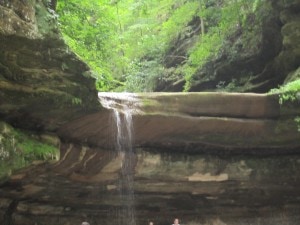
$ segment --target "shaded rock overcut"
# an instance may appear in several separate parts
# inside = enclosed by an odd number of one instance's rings
[[[299,104],[294,112],[284,106],[280,107],[277,95],[227,93],[154,93],[136,94],[129,100],[116,97],[111,98],[121,104],[135,104],[135,112],[133,112],[134,137],[134,146],[139,147],[153,147],[188,153],[219,151],[223,153],[228,152],[250,153],[259,154],[279,152],[286,153],[299,151],[300,141],[300,134],[297,130],[297,125],[294,119],[299,113]],[[101,111],[73,121],[61,127],[58,133],[63,140],[84,143],[107,149],[114,147],[110,137],[114,126],[110,111]]]
[[[202,224],[218,221],[228,225],[243,224],[255,224],[261,222],[266,225],[283,224],[289,224],[296,225],[299,220],[300,201],[299,196],[299,175],[300,160],[299,155],[286,155],[279,157],[275,155],[259,156],[250,157],[246,155],[233,156],[220,156],[208,154],[198,154],[190,155],[174,153],[163,153],[157,147],[149,150],[136,149],[133,157],[135,161],[134,172],[134,183],[136,224],[144,224],[153,219],[156,224],[169,224],[174,217],[179,217],[186,225],[195,223]],[[83,147],[72,144],[63,144],[60,162],[36,165],[15,173],[7,182],[1,184],[0,193],[0,214],[3,219],[1,224],[27,225],[36,223],[41,224],[79,224],[83,221],[88,221],[92,224],[117,224],[120,216],[121,203],[119,197],[121,160],[119,156],[110,151],[94,148]]]
[[[73,53],[66,46],[59,33],[55,13],[46,5],[41,1],[23,2],[25,1],[0,1],[0,85],[1,91],[0,114],[2,119],[17,127],[28,129],[46,131],[54,131],[65,122],[90,112],[96,111],[99,107],[94,81],[88,74],[90,74],[88,66],[84,63]]]
[[[294,118],[299,115],[299,104],[280,106],[278,102],[278,96],[272,95],[209,93],[149,93],[136,95],[136,111],[133,116],[134,130],[134,153],[130,156],[134,162],[130,172],[134,180],[135,207],[137,224],[145,224],[152,220],[158,225],[170,224],[174,217],[179,217],[183,224],[225,224],[229,225],[242,224],[298,224],[300,205],[300,158],[299,154],[300,138]],[[120,184],[123,156],[114,151],[111,111],[100,108],[93,79],[89,77],[89,68],[72,53],[63,42],[56,26],[56,14],[52,11],[55,1],[48,5],[46,1],[0,1],[0,113],[1,119],[14,126],[40,132],[55,132],[60,139],[60,160],[56,162],[35,162],[29,167],[17,171],[8,179],[0,181],[0,223],[4,225],[62,225],[79,224],[83,221],[89,221],[91,225],[103,224],[114,225],[118,222],[122,206],[120,202]],[[296,15],[299,8],[295,5],[284,6],[288,11],[282,14],[284,43],[286,51],[294,51],[289,41],[298,37],[287,21]],[[294,64],[286,68],[292,72],[297,66],[298,53],[295,48],[295,54],[286,58],[282,55],[283,63]],[[267,80],[265,85],[258,84],[259,91],[269,86]],[[280,53],[277,44],[272,56]],[[282,81],[284,72],[278,75]],[[276,67],[271,63],[271,72]]]

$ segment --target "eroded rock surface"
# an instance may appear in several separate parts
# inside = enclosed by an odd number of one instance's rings
[[[300,178],[299,135],[294,119],[299,113],[299,106],[279,108],[277,96],[210,93],[184,93],[180,94],[151,94],[139,95],[137,111],[133,116],[134,134],[134,152],[128,156],[134,164],[127,172],[133,177],[134,206],[136,213],[137,225],[146,224],[152,219],[158,225],[171,224],[174,217],[179,217],[183,224],[266,224],[298,224],[300,205]],[[0,86],[1,90],[0,114],[2,119],[15,126],[38,131],[57,131],[62,141],[60,161],[51,163],[35,163],[31,166],[16,172],[8,180],[0,182],[0,223],[4,225],[62,225],[81,224],[85,219],[93,225],[100,224],[115,225],[120,219],[123,204],[120,198],[120,190],[127,188],[119,184],[125,173],[121,171],[126,153],[120,154],[114,150],[112,126],[114,126],[111,110],[100,110],[93,79],[83,76],[89,73],[88,67],[77,58],[64,44],[57,30],[54,14],[44,1],[0,1]],[[290,41],[297,37],[289,24],[282,30],[286,51],[294,51]],[[281,63],[294,62],[299,55],[295,49],[295,54]],[[282,14],[282,19],[286,25],[293,14]],[[291,71],[299,64],[287,68]],[[272,153],[281,153],[280,157]]]
[[[297,125],[294,119],[299,113],[299,105],[289,110],[285,107],[280,107],[278,103],[278,97],[270,95],[227,93],[149,93],[145,94],[136,94],[124,99],[125,94],[112,94],[109,100],[117,101],[115,107],[122,107],[122,104],[135,105],[132,117],[134,129],[134,145],[140,147],[157,147],[182,152],[212,152],[216,151],[229,152],[261,153],[274,152],[298,152],[300,144],[300,134],[297,130]],[[115,128],[111,112],[107,111],[101,111],[73,121],[61,127],[59,131],[60,137],[65,140],[84,143],[105,148],[112,148],[111,135]]]
[[[0,85],[1,91],[0,114],[3,119],[15,126],[35,130],[53,131],[65,122],[80,116],[86,113],[96,111],[99,106],[97,99],[97,94],[94,83],[94,79],[85,75],[89,74],[89,69],[86,64],[79,60],[75,54],[70,51],[63,41],[59,33],[55,14],[44,1],[17,1],[0,1]]]
[[[174,217],[179,217],[184,224],[214,224],[241,225],[261,223],[265,225],[284,224],[297,225],[299,220],[300,200],[300,173],[300,157],[287,155],[279,157],[275,155],[263,156],[251,156],[243,155],[227,156],[204,154],[196,154],[190,155],[174,153],[163,153],[160,149],[154,148],[150,150],[136,149],[132,157],[134,168],[126,172],[133,173],[134,203],[137,224],[144,224],[153,219],[157,225],[170,224]],[[1,185],[0,194],[0,213],[2,220],[1,224],[28,225],[35,224],[56,224],[60,225],[79,224],[83,221],[88,221],[92,224],[117,224],[122,216],[120,194],[121,165],[122,157],[115,152],[94,148],[82,147],[71,144],[62,145],[61,160],[57,163],[36,165],[18,172],[8,181]]]
[[[256,13],[249,16],[246,20],[243,29],[239,28],[232,32],[225,41],[218,54],[214,57],[211,57],[205,64],[196,71],[192,78],[189,91],[214,91],[222,89],[228,91],[265,93],[271,89],[295,79],[299,78],[299,74],[300,50],[299,45],[300,35],[299,31],[300,23],[300,4],[298,0],[287,1],[279,0],[277,1],[263,1]],[[186,81],[181,77],[185,77],[179,71],[175,72],[178,65],[177,61],[185,63],[187,55],[186,52],[181,53],[182,44],[187,46],[193,42],[195,35],[181,41],[171,48],[173,52],[177,52],[178,58],[174,57],[174,62],[170,66],[169,58],[173,59],[171,54],[166,56],[166,62],[165,66],[170,68],[164,78],[157,81],[156,91],[183,91]],[[189,26],[195,33],[199,32],[199,26]],[[184,36],[186,32],[183,30],[179,37]]]
[[[5,225],[30,225],[35,223],[43,225],[56,224],[60,225],[79,224],[83,221],[88,221],[92,224],[102,224],[115,225],[124,219],[123,209],[130,203],[134,207],[137,225],[153,220],[159,225],[170,224],[174,217],[179,217],[184,224],[216,224],[241,225],[262,223],[266,225],[283,224],[298,225],[300,205],[300,178],[299,133],[293,119],[299,110],[296,106],[291,109],[279,107],[277,96],[249,94],[201,93],[153,93],[118,97],[118,94],[112,94],[108,101],[114,100],[114,106],[119,108],[121,117],[125,112],[124,104],[135,106],[132,112],[133,129],[133,151],[116,152],[116,123],[113,119],[113,110],[105,110],[76,119],[62,126],[58,133],[62,140],[60,158],[59,162],[36,164],[17,172],[9,179],[0,184],[0,222]],[[131,184],[123,185],[122,181],[126,180],[130,176]],[[123,167],[128,161],[132,162],[129,167]]]

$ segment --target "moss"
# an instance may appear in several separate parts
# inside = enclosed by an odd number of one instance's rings
[[[44,3],[38,3],[35,5],[36,15],[39,32],[42,35],[48,38],[52,36],[53,36],[56,38],[58,38],[58,30],[57,15],[54,11],[49,8],[47,8],[48,4],[48,2]]]
[[[160,105],[159,102],[149,99],[144,98],[142,99],[141,100],[141,106],[144,113],[148,113],[147,114],[152,112],[156,110],[155,109],[159,108]]]
[[[291,128],[296,131],[298,130],[300,133],[300,122],[299,118],[300,106],[300,79],[296,79],[284,85],[279,88],[270,90],[270,93],[279,95],[279,102],[281,106],[280,109],[280,114],[283,116],[288,116],[292,118],[289,123],[290,124],[284,124],[284,126],[288,126],[288,128]],[[283,126],[281,125],[276,129],[281,131]]]
[[[56,159],[58,155],[59,151],[57,146],[52,145],[42,142],[38,139],[36,135],[31,134],[21,130],[15,129],[9,125],[3,122],[0,122],[0,178],[8,176],[14,171],[18,169],[26,166],[36,160],[49,160]]]

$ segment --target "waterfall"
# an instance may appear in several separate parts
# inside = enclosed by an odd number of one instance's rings
[[[135,225],[136,223],[135,219],[134,196],[133,178],[134,164],[134,160],[135,156],[133,150],[132,144],[133,140],[133,132],[132,113],[136,110],[135,108],[137,101],[133,94],[121,93],[99,93],[98,96],[102,105],[108,109],[112,110],[112,115],[114,123],[111,125],[115,127],[113,134],[115,141],[115,148],[117,152],[122,158],[121,171],[119,182],[120,196],[120,204],[121,206],[117,213],[119,225]]]

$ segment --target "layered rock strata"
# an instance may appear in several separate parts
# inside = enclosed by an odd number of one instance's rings
[[[158,93],[120,96],[110,93],[104,95],[107,100],[114,102],[114,107],[119,108],[121,115],[125,102],[131,110],[134,130],[133,154],[117,152],[114,148],[113,137],[117,135],[112,128],[116,125],[112,117],[112,110],[106,110],[74,120],[61,127],[58,133],[62,140],[60,160],[57,162],[36,164],[17,172],[8,180],[1,183],[0,194],[0,211],[1,225],[54,224],[62,225],[79,224],[83,221],[88,221],[92,224],[117,224],[124,216],[122,212],[126,199],[133,202],[136,224],[144,224],[153,219],[157,225],[169,224],[174,217],[179,217],[184,224],[217,224],[238,225],[262,223],[266,225],[285,224],[295,225],[299,222],[300,198],[299,186],[300,180],[299,133],[296,132],[297,127],[294,122],[288,123],[300,111],[296,108],[279,107],[277,96],[248,94],[200,93]],[[131,191],[125,191],[128,187],[120,183],[128,174],[132,178]],[[131,167],[123,171],[126,158],[132,162]],[[281,121],[285,126],[281,127]],[[128,194],[134,194],[134,198]]]
[[[297,225],[299,220],[300,200],[299,186],[300,182],[300,160],[299,155],[289,156],[251,156],[247,155],[225,156],[219,156],[208,154],[196,154],[190,155],[174,153],[162,153],[160,149],[154,148],[149,150],[137,149],[132,157],[135,162],[133,170],[127,171],[133,173],[134,183],[134,204],[136,219],[136,224],[144,224],[152,220],[159,225],[170,224],[174,217],[179,217],[184,224],[219,224],[236,225],[257,224],[261,223],[265,225],[284,224]],[[88,221],[94,225],[107,224],[116,225],[122,216],[122,204],[120,200],[121,156],[110,151],[77,146],[73,144],[62,144],[61,160],[57,163],[34,165],[17,173],[6,182],[1,184],[0,195],[0,212],[1,224],[25,225],[38,224],[45,225],[56,224],[60,225],[79,224],[83,221]],[[121,198],[126,200],[126,195]]]
[[[133,117],[134,135],[134,144],[138,147],[157,147],[182,152],[192,153],[221,151],[226,152],[264,153],[277,152],[298,152],[300,144],[300,134],[297,130],[297,125],[294,119],[299,113],[299,104],[290,111],[288,107],[280,106],[278,102],[278,96],[268,95],[230,93],[150,93],[132,95],[124,99],[124,94],[114,94],[107,97],[116,102],[116,108],[124,104],[134,105]],[[84,143],[105,148],[112,148],[111,133],[114,128],[113,121],[109,111],[102,111],[73,121],[61,127],[59,131],[60,137],[65,140]]]
[[[299,135],[294,118],[299,115],[299,105],[281,107],[278,103],[278,97],[269,95],[208,93],[162,94],[141,94],[133,97],[133,103],[134,150],[130,157],[133,163],[131,168],[126,172],[133,177],[134,205],[137,225],[148,223],[151,219],[158,225],[170,224],[174,217],[179,217],[183,224],[240,224],[299,224],[300,196],[299,188],[300,180]],[[122,205],[120,194],[125,187],[119,184],[125,173],[121,171],[125,156],[114,151],[112,128],[114,124],[110,110],[100,110],[93,79],[87,77],[89,70],[64,44],[58,32],[55,15],[45,1],[0,1],[0,86],[1,90],[0,114],[2,119],[15,126],[37,131],[56,132],[62,141],[60,160],[52,163],[36,162],[30,167],[15,172],[9,179],[0,182],[0,224],[7,225],[63,225],[78,224],[87,219],[92,225],[100,224],[114,225],[120,221]],[[294,41],[296,36],[287,25],[284,31],[287,52],[293,49],[289,43],[289,34]],[[298,55],[296,49],[294,55],[282,62],[296,62]],[[129,101],[113,99],[120,108]],[[288,14],[283,13],[282,20],[289,22]],[[291,72],[298,64],[288,68]],[[272,153],[281,153],[280,157]]]
[[[73,53],[66,46],[59,33],[56,20],[57,16],[44,1],[14,1],[0,1],[0,90],[0,115],[2,119],[17,127],[39,131],[54,131],[63,123],[87,113],[94,112],[99,109],[99,105],[97,101],[97,93],[95,89],[94,80],[89,75],[89,67],[84,63]]]

